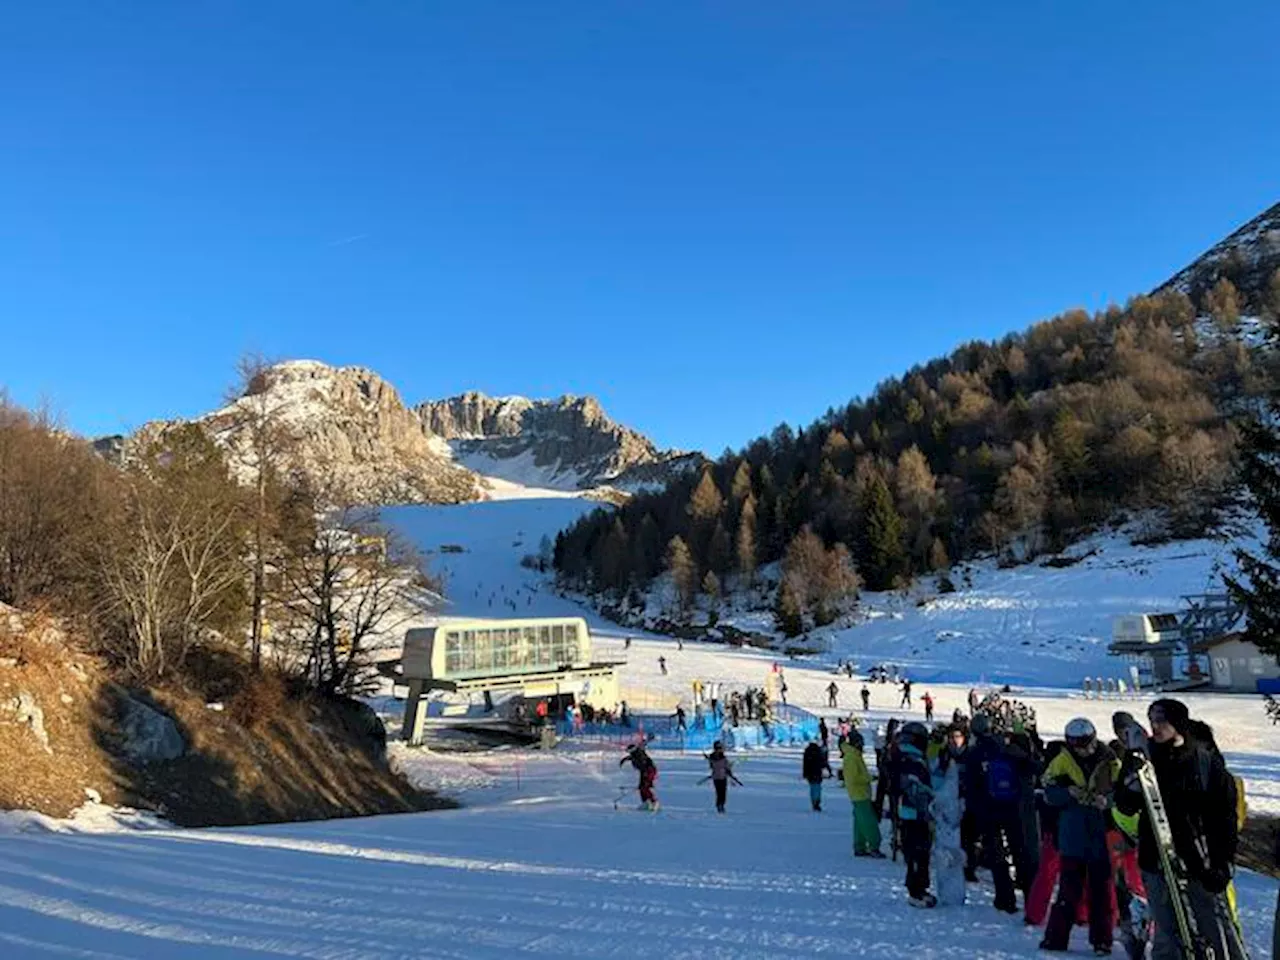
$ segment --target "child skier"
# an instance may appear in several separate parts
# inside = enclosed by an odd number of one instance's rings
[[[863,754],[864,740],[859,732],[852,730],[848,734],[841,746],[842,771],[845,788],[852,805],[853,833],[853,850],[855,856],[884,858],[880,848],[881,839],[879,825],[871,801],[871,776],[867,768]]]
[[[816,812],[821,812],[822,792],[823,779],[833,775],[825,750],[816,742],[810,742],[803,753],[802,762],[802,778],[808,782],[812,809]]]
[[[645,750],[643,745],[634,744],[627,747],[626,755],[619,761],[619,767],[630,762],[639,773],[639,781],[638,790],[641,801],[641,809],[656,811],[659,806],[654,787],[658,774],[656,766]]]
[[[706,757],[710,768],[709,777],[714,785],[716,809],[718,813],[724,813],[727,796],[727,788],[729,779],[740,786],[741,782],[734,776],[732,766],[726,755],[721,741],[715,741],[710,755]]]
[[[895,764],[900,796],[898,813],[901,844],[907,869],[905,882],[909,896],[908,903],[916,908],[933,908],[938,900],[929,892],[930,872],[930,809],[933,798],[930,772],[925,760],[929,733],[922,723],[910,722],[903,726],[899,734],[897,756]]]

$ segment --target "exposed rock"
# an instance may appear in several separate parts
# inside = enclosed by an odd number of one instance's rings
[[[1241,294],[1242,306],[1248,311],[1260,311],[1270,278],[1280,266],[1280,204],[1279,202],[1226,237],[1154,291],[1173,289],[1186,293],[1197,305],[1202,295],[1222,277],[1229,279]]]
[[[186,744],[174,721],[165,714],[130,696],[121,696],[119,711],[119,733],[124,754],[134,760],[143,764],[176,760],[185,753]]]
[[[314,361],[289,361],[269,368],[244,398],[196,420],[229,452],[233,468],[247,479],[253,475],[248,416],[261,404],[278,415],[294,442],[290,465],[334,501],[371,504],[464,502],[484,497],[492,479],[565,490],[630,492],[663,484],[678,472],[702,464],[701,455],[658,450],[648,438],[611,420],[593,398],[567,396],[555,401],[535,401],[520,397],[492,398],[476,392],[407,409],[396,389],[372,371],[361,367],[336,368]],[[141,448],[180,423],[157,420],[128,437],[105,437],[94,442],[95,449],[113,462],[125,462]]]
[[[48,753],[53,753],[44,721],[44,711],[39,705],[34,695],[26,691],[19,691],[17,696],[3,704],[4,712],[13,714],[12,722],[29,727],[43,749]]]
[[[662,485],[681,471],[702,464],[701,455],[659,450],[647,437],[610,419],[594,398],[567,396],[551,401],[535,401],[520,397],[491,397],[471,391],[458,397],[419,405],[416,410],[428,432],[448,441],[462,462],[483,474],[532,485],[585,490],[609,485],[631,493],[640,487]]]

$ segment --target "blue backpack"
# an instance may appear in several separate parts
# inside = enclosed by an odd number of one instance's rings
[[[997,756],[985,764],[986,783],[988,795],[993,802],[1012,802],[1018,799],[1020,792],[1020,786],[1016,772],[1012,763],[1007,757]]]

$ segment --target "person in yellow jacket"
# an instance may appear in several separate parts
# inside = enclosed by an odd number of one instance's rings
[[[885,857],[880,849],[881,839],[879,825],[871,800],[871,786],[872,778],[867,768],[863,754],[864,742],[862,735],[855,729],[841,746],[842,772],[845,788],[852,804],[853,836],[854,855],[878,858]]]

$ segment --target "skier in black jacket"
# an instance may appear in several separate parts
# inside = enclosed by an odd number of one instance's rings
[[[802,777],[809,785],[810,796],[812,808],[815,812],[821,812],[822,788],[823,780],[827,777],[834,776],[825,750],[816,742],[810,742],[803,753],[802,762]]]
[[[1175,850],[1188,874],[1188,900],[1200,934],[1222,960],[1246,960],[1233,933],[1225,893],[1230,882],[1238,842],[1236,785],[1207,728],[1191,720],[1185,703],[1165,698],[1152,704],[1147,715],[1152,727],[1150,758],[1169,820]],[[1115,806],[1125,814],[1140,813],[1138,858],[1156,926],[1152,960],[1175,960],[1184,956],[1173,911],[1170,887],[1161,871],[1159,851],[1135,769],[1140,757],[1129,757],[1115,791]]]

